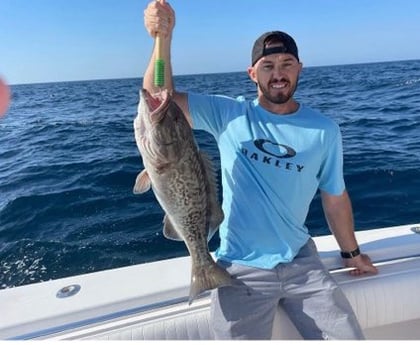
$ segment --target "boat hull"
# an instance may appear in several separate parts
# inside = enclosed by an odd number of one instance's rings
[[[34,339],[161,340],[212,339],[209,317],[210,300],[208,294],[199,299],[189,306],[188,301],[190,266],[190,257],[183,257],[104,271],[1,290],[0,301],[3,311],[0,315],[0,339]],[[420,295],[417,290],[420,285],[420,234],[416,233],[420,226],[419,224],[401,226],[356,232],[361,249],[369,254],[379,269],[379,275],[352,277],[342,265],[336,242],[331,235],[314,238],[322,259],[347,296],[368,339],[420,339]],[[302,339],[283,310],[279,305],[273,329],[273,339]]]

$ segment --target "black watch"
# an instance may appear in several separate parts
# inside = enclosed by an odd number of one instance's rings
[[[340,252],[342,258],[347,259],[353,258],[361,254],[360,249],[358,246],[355,250],[348,252]]]

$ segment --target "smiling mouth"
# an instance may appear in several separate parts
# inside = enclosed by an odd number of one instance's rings
[[[274,81],[270,83],[270,88],[275,89],[282,89],[287,87],[289,83],[285,80],[284,79],[282,80],[274,80]]]
[[[274,83],[276,84],[271,84],[271,88],[276,89],[282,89],[286,87],[287,85],[287,83]]]

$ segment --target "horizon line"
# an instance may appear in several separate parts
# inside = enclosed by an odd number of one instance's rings
[[[33,85],[40,84],[63,83],[82,82],[107,81],[114,80],[143,79],[143,76],[137,77],[110,77],[87,79],[62,80],[50,81],[39,81],[19,83],[7,84],[10,86]],[[411,58],[407,59],[390,60],[378,61],[367,62],[345,63],[340,64],[310,65],[302,67],[305,68],[317,68],[330,67],[343,66],[362,65],[373,64],[388,63],[403,62],[416,61],[420,60],[420,59],[414,59]],[[221,74],[242,73],[246,73],[246,69],[241,71],[217,72],[191,73],[179,74],[173,74],[174,78],[178,77],[189,76],[206,75]]]

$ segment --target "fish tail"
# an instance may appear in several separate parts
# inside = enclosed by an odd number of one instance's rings
[[[213,261],[206,265],[193,267],[192,271],[191,280],[189,300],[189,305],[200,294],[205,291],[214,289],[220,287],[225,286],[229,286],[233,285],[233,279],[226,270],[218,265]]]

